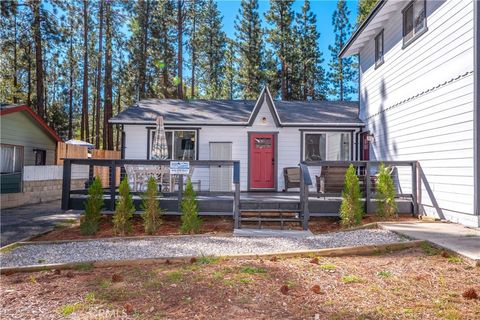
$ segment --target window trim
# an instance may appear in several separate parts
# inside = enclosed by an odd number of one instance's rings
[[[21,156],[22,166],[20,171],[16,171],[8,173],[0,173],[3,174],[15,174],[22,173],[23,175],[23,172],[25,164],[25,150],[24,146],[11,144],[0,143],[0,146],[14,147],[14,152],[13,169],[15,169],[16,163],[15,153],[15,149],[18,148],[21,150]]]
[[[385,54],[384,49],[384,29],[383,29],[375,36],[374,40],[375,52],[375,69],[376,69],[381,66],[384,62],[385,59],[384,58]],[[378,58],[377,40],[380,36],[381,37],[382,49],[382,56]]]
[[[43,149],[35,148],[33,151],[35,155],[35,166],[45,166],[47,163],[47,150]],[[36,152],[42,152],[43,158],[42,156],[43,164],[37,164],[36,161]]]
[[[348,135],[349,143],[348,160],[344,161],[353,161],[354,157],[353,152],[354,152],[352,131],[346,130],[322,130],[320,131],[317,130],[313,131],[302,131],[301,142],[301,162],[305,161],[306,143],[306,134],[325,134],[325,156],[328,157],[329,138],[329,134],[336,133],[342,133]],[[328,159],[323,160],[324,161],[332,161]]]
[[[402,38],[403,42],[402,49],[404,49],[414,42],[425,33],[428,31],[427,14],[427,9],[426,0],[412,0],[403,8],[401,12],[402,14]],[[425,14],[424,21],[425,19],[425,26],[424,28],[413,35],[411,39],[405,40],[405,12],[417,2],[418,1],[423,1],[423,5]],[[413,29],[414,31],[414,26]]]
[[[172,156],[173,156],[175,148],[174,140],[176,130],[177,131],[190,131],[195,133],[194,137],[195,139],[195,145],[194,156],[193,160],[198,160],[199,153],[198,149],[199,143],[199,129],[197,128],[167,128],[169,127],[165,128],[165,132],[172,132]],[[147,159],[150,160],[151,158],[151,150],[153,142],[153,132],[155,132],[156,127],[149,127],[151,128],[147,128]],[[172,161],[175,159],[166,159]]]

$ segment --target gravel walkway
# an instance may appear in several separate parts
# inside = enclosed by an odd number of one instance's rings
[[[7,267],[58,263],[147,258],[196,256],[213,256],[235,254],[248,254],[271,253],[300,250],[308,250],[338,247],[371,245],[405,241],[407,240],[387,230],[375,229],[366,229],[353,231],[337,232],[301,238],[272,237],[268,238],[250,237],[192,236],[181,236],[163,237],[138,240],[99,240],[53,244],[31,244],[18,247],[9,252],[1,254],[1,267]]]

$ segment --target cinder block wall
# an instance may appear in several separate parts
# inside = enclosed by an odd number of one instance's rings
[[[23,192],[15,193],[1,194],[0,204],[0,208],[3,209],[11,208],[29,204],[36,204],[61,199],[62,193],[62,180],[57,179],[55,180],[23,181]],[[72,189],[83,189],[85,183],[85,179],[76,179],[71,181]]]

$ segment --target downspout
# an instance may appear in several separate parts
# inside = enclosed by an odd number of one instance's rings
[[[480,62],[479,56],[480,52],[479,44],[480,40],[480,5],[477,1],[473,0],[474,6],[474,78],[474,148],[474,214],[478,216],[478,225],[480,228],[480,194],[479,196],[480,188],[480,145],[479,147],[480,139],[480,118],[479,95],[480,75],[478,65]]]

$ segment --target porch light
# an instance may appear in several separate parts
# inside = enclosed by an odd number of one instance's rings
[[[374,134],[372,133],[368,133],[367,136],[367,141],[372,143],[372,141],[373,143],[375,139],[374,138]]]

